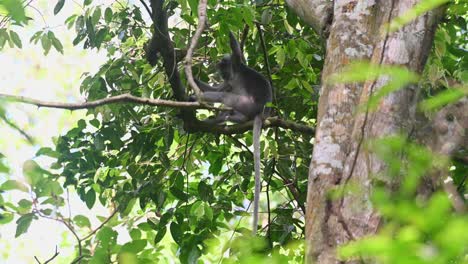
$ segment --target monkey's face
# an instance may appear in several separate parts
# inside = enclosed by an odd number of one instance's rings
[[[217,64],[217,67],[221,75],[224,80],[228,80],[231,78],[232,74],[232,67],[231,56],[229,55],[225,55],[221,61]]]

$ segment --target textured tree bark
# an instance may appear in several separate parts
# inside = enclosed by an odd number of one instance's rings
[[[416,127],[417,86],[410,86],[393,93],[381,99],[377,108],[373,111],[356,111],[358,105],[365,105],[369,97],[379,91],[390,80],[386,77],[364,83],[334,84],[326,84],[331,74],[339,73],[342,68],[354,60],[368,60],[377,65],[400,65],[418,73],[422,71],[431,47],[436,26],[443,13],[443,8],[436,9],[419,17],[394,33],[386,33],[388,23],[415,5],[418,0],[339,0],[333,1],[330,24],[317,26],[316,21],[324,21],[324,13],[317,17],[317,7],[314,2],[324,3],[328,1],[312,1],[288,0],[287,4],[297,11],[299,5],[302,9],[299,15],[316,28],[329,28],[329,34],[326,40],[326,58],[322,76],[322,86],[319,102],[318,123],[309,174],[306,220],[307,263],[343,263],[338,260],[336,254],[337,247],[351,241],[376,232],[381,219],[369,200],[372,190],[371,177],[384,171],[386,165],[374,155],[363,148],[363,140],[378,138],[395,134],[410,134]],[[345,192],[343,198],[332,200],[328,198],[330,190],[339,188],[344,191],[350,183],[361,186],[359,192],[349,193]]]

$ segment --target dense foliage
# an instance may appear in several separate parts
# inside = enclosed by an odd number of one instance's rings
[[[17,220],[16,236],[26,233],[32,221],[40,217],[56,219],[72,231],[76,239],[76,259],[88,263],[104,263],[119,260],[125,263],[158,263],[176,256],[184,263],[193,263],[200,259],[211,262],[289,261],[301,262],[303,257],[304,215],[308,168],[313,147],[313,135],[280,128],[264,129],[262,141],[263,175],[259,239],[250,237],[250,203],[253,199],[252,133],[225,135],[209,133],[186,132],[178,109],[128,104],[111,104],[87,110],[86,118],[78,122],[74,128],[57,138],[55,148],[40,148],[36,156],[49,156],[56,160],[47,170],[32,159],[24,164],[25,183],[13,179],[2,181],[0,191],[18,190],[31,193],[31,200],[23,199],[17,205],[0,198],[0,223]],[[253,5],[232,1],[210,1],[208,7],[209,28],[203,33],[194,56],[194,75],[205,81],[219,79],[214,65],[229,49],[227,36],[230,29],[243,40],[247,64],[271,78],[275,91],[274,107],[281,118],[314,126],[320,74],[324,58],[323,42],[281,2],[259,0]],[[175,100],[173,88],[165,71],[163,58],[147,56],[154,29],[147,1],[132,4],[121,1],[105,4],[85,0],[79,3],[81,8],[63,22],[76,35],[72,43],[87,49],[99,49],[107,51],[107,60],[97,72],[83,74],[80,91],[90,101],[126,93],[141,97]],[[378,192],[374,200],[391,224],[373,239],[344,248],[342,256],[376,256],[390,263],[433,263],[422,261],[441,251],[437,263],[459,260],[466,251],[466,216],[451,216],[446,196],[437,193],[428,203],[414,203],[414,185],[397,198],[388,198],[384,192]],[[454,80],[441,85],[446,89],[467,80],[466,41],[466,17],[460,16],[460,11],[451,10],[437,33],[436,44],[423,80],[428,86],[426,97],[431,97],[444,80]],[[197,24],[197,0],[166,1],[165,8],[170,16],[169,31],[176,52],[184,55]],[[15,28],[30,23],[28,5],[18,0],[0,2],[6,14],[0,22],[0,49],[7,45],[20,48],[26,36],[15,34]],[[99,203],[110,210],[109,216],[101,219],[106,224],[95,230],[87,216],[64,214],[67,204],[64,191],[68,188],[75,190],[89,209]],[[55,36],[53,28],[44,28],[30,37],[30,41],[41,45],[46,55],[52,48],[67,55],[60,40]],[[378,144],[391,149],[376,148],[390,163],[395,161],[394,153],[426,153],[415,146],[401,146],[402,138]],[[417,169],[431,164],[431,156],[427,153],[427,159],[410,159],[409,165],[396,164],[398,173],[407,173],[418,179],[426,171]],[[456,160],[455,181],[461,194],[466,192],[467,164]],[[53,8],[54,15],[60,13],[64,5],[74,4],[69,1],[59,0]],[[428,253],[409,257],[408,244]],[[126,231],[132,239],[122,244],[116,238]],[[8,174],[8,165],[1,156],[0,173]],[[446,234],[452,234],[459,240],[446,242]],[[182,61],[176,70],[185,79]],[[210,114],[206,110],[197,112],[200,119]],[[415,247],[430,241],[430,249]],[[0,115],[4,117],[6,104],[1,103]],[[461,3],[452,8],[464,8]],[[444,223],[437,215],[444,215]]]

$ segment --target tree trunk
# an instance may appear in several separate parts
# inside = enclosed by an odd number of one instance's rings
[[[318,123],[309,174],[306,220],[307,259],[309,263],[338,263],[336,252],[337,247],[351,241],[376,232],[379,226],[381,218],[369,200],[372,190],[371,177],[384,171],[386,165],[374,155],[363,148],[363,140],[410,132],[414,127],[416,122],[417,86],[409,86],[382,98],[374,111],[356,111],[359,104],[365,105],[369,97],[377,92],[388,82],[388,78],[381,77],[376,80],[363,83],[326,84],[330,75],[337,73],[345,66],[354,60],[367,60],[376,65],[400,65],[418,73],[422,71],[431,48],[437,23],[443,13],[442,8],[431,11],[417,18],[394,33],[386,33],[388,23],[414,6],[419,0],[338,0],[334,1],[312,0],[287,0],[289,6],[326,39],[326,59],[322,75],[322,86],[319,102]],[[351,194],[345,193],[343,198],[332,200],[328,198],[329,191],[338,187],[345,189],[351,183],[359,185],[361,191]]]

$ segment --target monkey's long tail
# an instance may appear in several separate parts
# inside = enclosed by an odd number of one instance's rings
[[[253,235],[256,235],[258,226],[258,219],[259,201],[261,189],[260,160],[260,138],[262,126],[262,115],[257,115],[254,120],[253,129],[253,134],[254,156],[254,163],[255,185],[254,194],[253,231]]]

